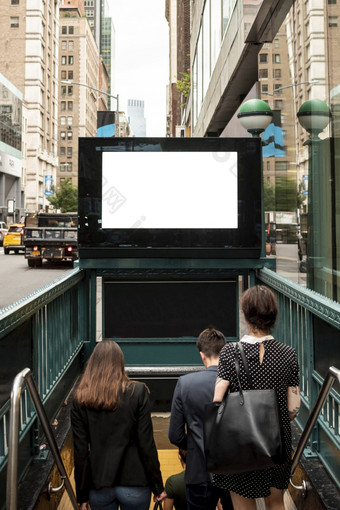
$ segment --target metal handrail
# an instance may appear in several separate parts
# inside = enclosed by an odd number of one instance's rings
[[[69,478],[66,471],[50,424],[30,369],[26,368],[17,375],[14,380],[11,393],[11,401],[9,431],[8,456],[8,461],[6,487],[6,510],[17,510],[18,461],[19,431],[20,398],[24,381],[26,383],[46,437],[60,474],[71,502],[74,509],[78,509],[77,501]]]
[[[332,366],[328,370],[327,374],[320,391],[317,399],[307,421],[299,441],[293,457],[290,476],[290,483],[295,489],[303,491],[306,495],[307,488],[307,484],[303,479],[302,486],[295,486],[292,480],[295,470],[299,462],[307,442],[321,411],[325,401],[336,378],[340,384],[340,370]]]

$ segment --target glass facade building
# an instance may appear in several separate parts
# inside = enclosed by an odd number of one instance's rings
[[[24,197],[22,189],[22,131],[23,123],[22,100],[22,94],[5,76],[0,73],[0,220],[8,223],[19,220],[24,213],[23,202]],[[13,213],[8,211],[8,201],[15,205]],[[12,204],[10,208],[12,210]]]
[[[272,122],[263,134],[263,163],[266,246],[267,257],[276,257],[277,271],[298,283],[339,302],[340,298],[340,145],[339,141],[340,121],[340,69],[337,49],[339,45],[340,0],[328,0],[280,2],[271,11],[271,1],[206,0],[198,5],[192,5],[192,31],[191,52],[192,92],[190,109],[187,113],[193,136],[251,136],[240,126],[237,113],[242,102],[256,97],[268,103],[274,114]],[[325,118],[323,129],[318,128],[322,114]],[[303,126],[306,116],[311,125],[306,130]]]

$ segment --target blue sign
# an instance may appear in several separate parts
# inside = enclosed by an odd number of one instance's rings
[[[45,175],[45,188],[44,195],[47,196],[52,196],[53,194],[53,179],[52,175]]]
[[[302,184],[302,193],[304,196],[308,196],[308,175],[306,174],[303,175]]]

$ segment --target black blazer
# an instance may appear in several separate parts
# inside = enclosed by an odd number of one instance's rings
[[[217,366],[212,366],[204,370],[182,376],[179,378],[175,389],[172,402],[170,423],[169,430],[169,441],[180,448],[187,450],[185,482],[191,484],[209,483],[212,477],[206,470],[204,450],[203,429],[203,421],[205,409],[205,405],[213,400],[214,391],[217,372]]]
[[[73,434],[74,450],[75,476],[77,499],[79,503],[88,501],[90,488],[98,489],[102,487],[125,486],[149,486],[154,494],[158,495],[164,490],[156,446],[154,442],[148,392],[144,384],[136,382],[127,389],[125,393],[121,393],[119,407],[114,411],[95,411],[84,408],[75,400],[71,412],[71,421]]]

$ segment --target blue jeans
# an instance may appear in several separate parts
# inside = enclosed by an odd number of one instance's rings
[[[117,486],[112,488],[103,488],[96,490],[94,489],[90,490],[89,499],[91,510],[118,510],[119,507],[122,510],[149,510],[151,495],[151,491],[149,487],[139,487]]]
[[[215,510],[219,496],[216,490],[212,485],[188,484],[186,486],[187,506],[188,510]]]

